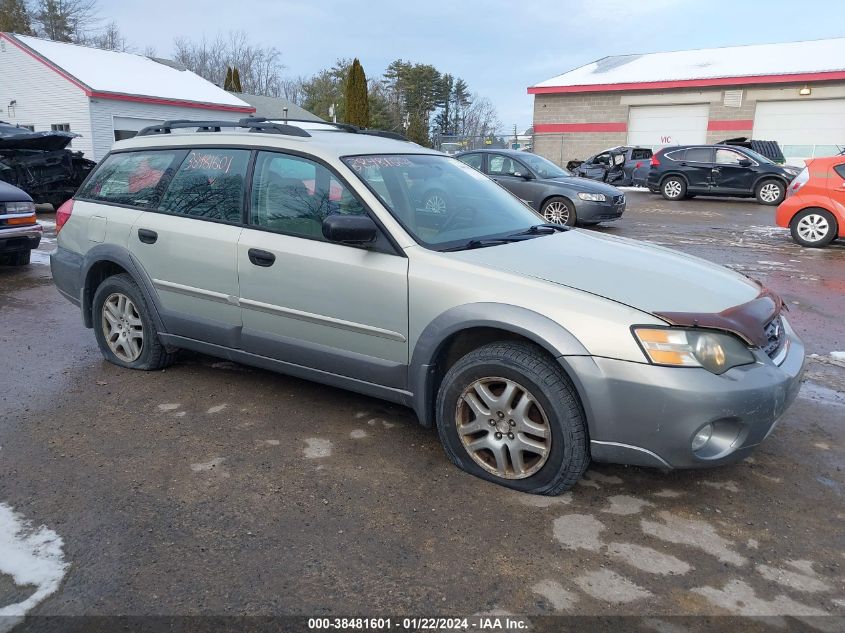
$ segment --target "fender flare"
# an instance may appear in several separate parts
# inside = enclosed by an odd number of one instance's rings
[[[789,183],[787,179],[777,174],[769,173],[758,175],[758,177],[755,180],[752,187],[752,195],[756,195],[757,189],[762,182],[766,180],[775,180],[780,181],[784,188],[785,192],[788,191]]]
[[[127,248],[111,244],[98,244],[90,249],[83,258],[80,280],[82,284],[81,296],[83,320],[86,327],[93,327],[92,305],[94,290],[89,284],[89,275],[92,268],[99,263],[108,262],[115,264],[125,269],[139,287],[150,310],[152,318],[159,332],[163,334],[167,332],[160,315],[160,301],[151,279],[138,261]]]
[[[546,316],[528,309],[506,304],[484,302],[456,306],[442,313],[428,324],[417,339],[408,369],[409,390],[413,393],[413,408],[421,424],[428,427],[434,424],[436,358],[446,341],[459,332],[481,327],[500,329],[523,337],[535,343],[556,358],[569,355],[580,356],[590,356],[589,352],[574,335],[561,325]]]

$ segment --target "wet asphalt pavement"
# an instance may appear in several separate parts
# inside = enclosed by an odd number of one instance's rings
[[[92,332],[82,326],[79,311],[54,290],[45,253],[55,247],[52,227],[29,268],[0,267],[0,501],[37,529],[41,524],[61,537],[65,572],[59,589],[31,609],[40,615],[331,615],[612,614],[654,615],[646,624],[658,631],[694,630],[664,618],[674,615],[800,615],[804,626],[826,631],[844,630],[845,598],[845,363],[829,355],[845,348],[845,241],[822,250],[801,249],[773,224],[773,209],[749,201],[701,199],[672,204],[642,191],[631,191],[624,221],[597,231],[648,240],[727,265],[767,284],[789,304],[790,321],[806,342],[810,356],[803,390],[776,430],[750,460],[714,470],[668,473],[594,463],[583,481],[563,497],[543,498],[515,493],[463,474],[447,461],[433,432],[418,427],[410,410],[354,394],[196,354],[185,354],[176,366],[154,373],[124,371],[101,360]],[[0,572],[0,608],[26,600],[39,586],[18,584]]]

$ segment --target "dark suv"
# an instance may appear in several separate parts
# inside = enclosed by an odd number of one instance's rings
[[[769,159],[747,148],[719,145],[697,145],[668,147],[660,150],[652,157],[647,182],[648,188],[655,193],[659,192],[670,201],[702,195],[711,195],[745,197],[756,197],[759,203],[767,205],[777,205],[784,199],[787,186],[801,170],[797,167],[777,165]]]

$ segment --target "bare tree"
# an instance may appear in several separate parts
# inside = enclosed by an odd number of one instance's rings
[[[98,19],[96,0],[37,0],[32,11],[32,17],[36,30],[39,35],[53,40],[78,43],[83,41],[96,26]]]
[[[495,108],[488,98],[473,94],[469,103],[464,110],[461,119],[461,134],[466,137],[485,137],[493,135],[501,125]]]
[[[133,52],[134,48],[129,43],[125,36],[122,35],[115,21],[111,21],[100,31],[83,37],[78,43],[103,49],[115,51],[128,52]]]
[[[229,32],[227,37],[218,34],[214,40],[193,41],[186,38],[178,38],[174,44],[175,48],[174,59],[195,73],[218,85],[223,84],[227,67],[237,68],[239,72],[243,91],[247,93],[274,96],[280,96],[283,92],[282,72],[285,68],[281,61],[281,53],[274,47],[263,47],[250,44],[247,34],[243,31]]]
[[[303,76],[299,76],[295,78],[286,78],[281,81],[281,95],[290,102],[301,106],[306,98],[305,85],[309,79]]]

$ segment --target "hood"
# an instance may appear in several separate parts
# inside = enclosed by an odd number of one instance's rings
[[[555,234],[503,245],[456,252],[452,255],[470,263],[539,279],[595,294],[649,313],[718,313],[732,307],[752,301],[760,294],[761,288],[757,283],[728,269],[698,258],[646,243],[576,229]]]
[[[31,202],[32,198],[24,191],[4,181],[0,180],[0,202]]]
[[[0,122],[0,150],[38,150],[53,151],[63,149],[75,138],[80,135],[71,132],[55,131],[47,131],[33,132],[28,129]]]
[[[551,184],[559,184],[571,189],[587,193],[598,193],[605,194],[608,198],[622,194],[623,192],[612,186],[602,182],[582,177],[571,176],[569,177],[561,177],[550,179],[545,179],[542,181]]]

